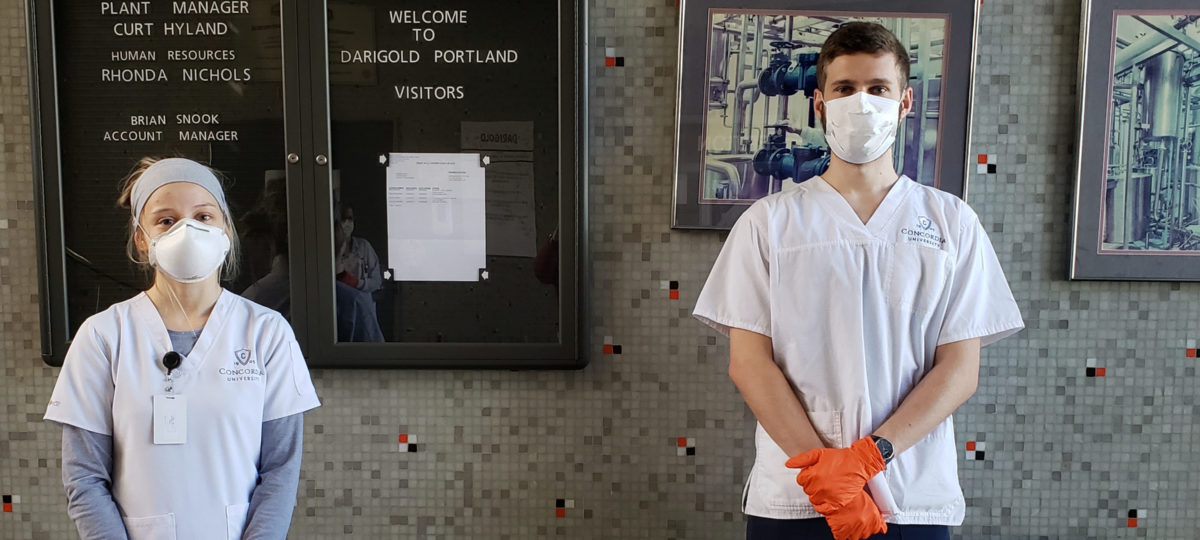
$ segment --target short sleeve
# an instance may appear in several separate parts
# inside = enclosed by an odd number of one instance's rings
[[[57,380],[44,416],[45,420],[73,426],[103,435],[112,436],[112,408],[114,393],[114,381],[111,356],[106,345],[96,330],[94,318],[89,318],[79,327],[64,358],[63,366]]]
[[[968,208],[964,217],[956,258],[945,315],[937,343],[941,345],[978,337],[983,345],[987,345],[1016,333],[1024,327],[1021,315],[992,245],[977,216]]]
[[[280,317],[276,317],[277,321],[276,343],[270,348],[272,354],[265,362],[264,370],[266,374],[266,396],[263,415],[264,422],[304,412],[321,406],[313,386],[305,360],[290,326]]]
[[[698,299],[693,316],[728,337],[731,327],[746,330],[771,336],[770,287],[770,252],[765,202],[760,201],[749,208],[733,227],[711,271]]]

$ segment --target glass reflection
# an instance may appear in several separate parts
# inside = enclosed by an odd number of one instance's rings
[[[290,287],[287,233],[286,178],[283,170],[272,170],[265,173],[262,195],[257,205],[246,213],[239,228],[242,232],[246,269],[250,275],[258,278],[242,292],[242,296],[279,312],[290,319]]]
[[[335,251],[335,294],[337,314],[337,340],[344,342],[384,342],[376,311],[376,303],[372,294],[380,289],[382,280],[378,257],[368,241],[352,235],[354,228],[354,215],[352,207],[344,204],[333,227]]]
[[[559,226],[559,173],[559,143],[559,67],[558,4],[525,0],[503,3],[468,0],[450,7],[432,0],[418,0],[404,4],[380,0],[350,4],[330,3],[328,23],[333,208],[336,235],[343,235],[329,255],[339,269],[336,287],[340,341],[347,341],[342,326],[360,318],[346,314],[351,292],[369,293],[361,309],[370,303],[383,340],[390,342],[515,343],[557,343],[560,339],[557,241],[553,234]],[[457,204],[475,193],[453,201],[436,193],[423,199],[440,207],[416,209],[434,216],[423,232],[398,226],[413,215],[389,197],[389,182],[395,181],[389,155],[470,154],[490,158],[484,166],[486,243],[483,253],[466,250],[457,267],[445,266],[446,280],[396,281],[395,271],[420,256],[426,265],[450,264],[435,256],[452,250],[416,250],[409,234],[418,234],[429,246],[445,237],[468,244],[475,236],[453,236],[456,225],[473,232],[479,215],[456,216]],[[483,261],[476,275],[462,260]],[[426,185],[441,181],[423,178]]]
[[[212,36],[191,32],[162,32],[165,27],[194,22],[194,16],[174,13],[170,4],[155,2],[133,22],[126,16],[106,15],[89,2],[53,2],[63,207],[63,234],[68,257],[65,264],[69,327],[71,335],[86,317],[147,287],[151,278],[125,259],[123,234],[129,216],[113,208],[119,182],[143,156],[184,157],[206,164],[227,178],[226,196],[245,247],[244,270],[239,278],[222,284],[231,291],[248,291],[257,299],[288,315],[288,292],[285,188],[282,176],[268,172],[283,167],[284,135],[278,2],[254,0],[248,3],[248,12],[212,17]],[[126,28],[158,29],[153,33],[116,33],[114,23]]]

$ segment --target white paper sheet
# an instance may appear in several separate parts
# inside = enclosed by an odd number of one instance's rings
[[[478,152],[491,161],[487,168],[487,255],[534,258],[537,252],[535,195],[534,184],[534,122],[528,121],[473,122],[465,120],[461,125],[461,145],[464,152]]]
[[[394,272],[392,278],[397,281],[477,281],[486,265],[485,173],[478,154],[440,154],[390,153],[387,172],[388,265]]]
[[[529,162],[494,162],[486,168],[486,187],[487,251],[489,255],[521,257],[535,257],[537,248],[534,197],[534,173],[533,164]]]

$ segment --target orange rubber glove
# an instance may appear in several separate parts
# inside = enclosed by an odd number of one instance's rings
[[[885,462],[871,437],[864,437],[847,448],[822,448],[809,451],[790,458],[785,465],[790,468],[802,468],[797,477],[797,483],[801,485],[816,510],[826,516],[844,506],[861,493],[867,481],[885,468]]]
[[[826,515],[826,520],[830,527],[835,540],[863,540],[875,534],[883,534],[887,532],[887,525],[883,520],[878,508],[867,492],[860,490],[848,503],[838,510]]]

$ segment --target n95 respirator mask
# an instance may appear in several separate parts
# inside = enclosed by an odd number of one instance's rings
[[[149,264],[178,282],[185,283],[195,283],[207,278],[220,268],[230,248],[230,240],[223,229],[202,223],[188,217],[177,222],[165,232],[149,240]]]

